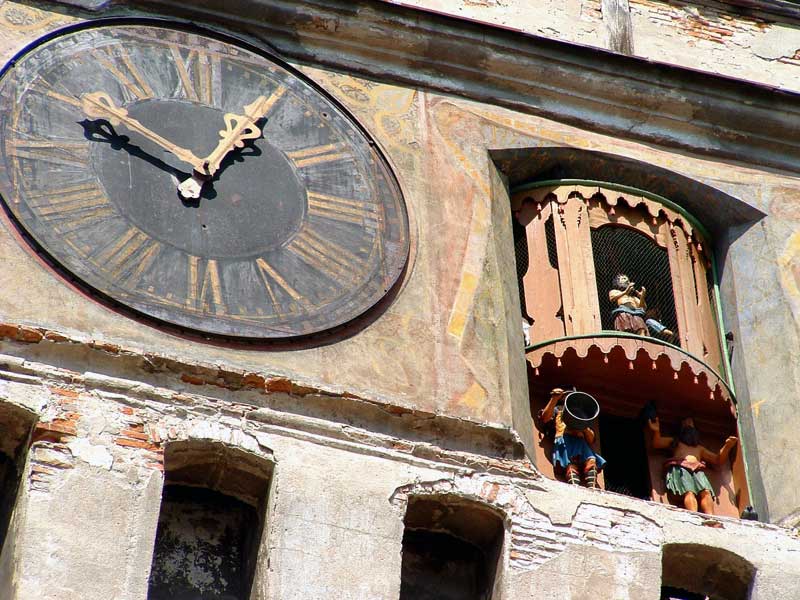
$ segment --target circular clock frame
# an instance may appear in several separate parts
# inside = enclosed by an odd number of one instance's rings
[[[329,334],[371,312],[397,289],[410,257],[409,220],[401,189],[387,160],[367,131],[338,101],[310,79],[272,53],[229,35],[162,19],[113,18],[61,28],[25,47],[0,73],[0,193],[4,209],[27,242],[60,273],[103,302],[145,319],[209,338],[269,342]],[[191,179],[198,183],[200,198],[187,197],[177,184]],[[83,116],[80,140],[70,119]],[[153,81],[154,63],[160,60],[160,74]],[[76,80],[93,82],[73,90]]]

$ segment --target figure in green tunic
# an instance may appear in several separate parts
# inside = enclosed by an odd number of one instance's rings
[[[705,472],[708,463],[719,465],[723,464],[738,441],[737,437],[729,436],[717,454],[699,444],[699,436],[692,417],[687,417],[682,420],[679,435],[675,438],[661,435],[659,421],[657,417],[648,420],[648,427],[652,433],[652,444],[655,449],[672,449],[672,458],[665,462],[664,466],[666,474],[666,488],[672,495],[681,499],[685,509],[713,515],[714,492]]]

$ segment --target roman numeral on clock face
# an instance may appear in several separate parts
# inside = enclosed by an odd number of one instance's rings
[[[329,240],[323,238],[306,227],[288,244],[287,249],[301,260],[336,283],[353,281],[364,267],[363,260],[341,246]]]
[[[187,307],[222,314],[227,311],[223,300],[222,282],[217,261],[210,259],[206,260],[196,256],[188,255],[188,274],[186,303]]]
[[[129,286],[135,287],[157,257],[161,250],[161,244],[148,236],[143,232],[135,228],[129,228],[115,242],[110,244],[94,257],[94,261],[113,274],[117,280]]]
[[[107,48],[101,48],[94,51],[93,55],[96,60],[107,69],[124,89],[139,100],[144,100],[154,97],[153,89],[135,64],[125,47],[121,44],[115,46],[113,51]]]
[[[282,290],[287,295],[296,303],[302,307],[307,308],[308,304],[304,297],[264,258],[262,257],[256,259],[256,267],[271,303],[276,313],[281,313],[280,307],[283,303],[279,299],[277,295],[278,290]]]
[[[307,193],[308,215],[361,225],[377,219],[377,211],[375,207],[364,202],[353,200],[332,195],[309,191]]]
[[[30,206],[43,222],[54,227],[63,234],[73,233],[82,229],[101,225],[116,214],[116,210],[109,202],[102,190],[93,183],[67,187],[59,190],[35,191],[28,194],[28,201]]]
[[[87,142],[65,140],[49,139],[36,136],[27,136],[23,137],[9,138],[6,142],[6,150],[7,154],[14,157],[36,161],[41,161],[67,167],[72,167],[83,170],[89,168],[89,158],[90,148]]]
[[[176,68],[183,92],[187,99],[209,105],[220,105],[220,100],[219,96],[221,83],[219,82],[220,64],[220,58],[217,54],[206,53],[195,49],[186,51],[171,43],[169,49]]]
[[[285,153],[297,168],[303,168],[323,163],[338,161],[350,158],[350,154],[345,143],[333,143],[330,144],[306,148]]]

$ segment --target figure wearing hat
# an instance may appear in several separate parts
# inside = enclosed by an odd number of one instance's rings
[[[567,393],[561,388],[554,388],[550,393],[550,398],[546,406],[540,413],[540,419],[544,424],[554,420],[555,434],[552,456],[552,461],[556,469],[563,469],[568,483],[576,485],[580,485],[582,473],[586,488],[597,488],[597,475],[602,469],[606,461],[591,448],[596,436],[592,428],[588,427],[578,430],[568,428],[564,420],[564,401]]]

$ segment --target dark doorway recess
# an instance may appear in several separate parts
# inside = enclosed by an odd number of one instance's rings
[[[602,455],[607,461],[604,470],[605,489],[611,491],[643,499],[652,499],[652,492],[647,459],[647,455],[642,428],[638,420],[601,413],[599,420],[599,430],[601,435]]]
[[[497,565],[502,547],[504,526],[501,517],[489,508],[476,503],[443,496],[410,499],[406,515],[403,545],[400,600],[491,600],[496,582]]]
[[[165,450],[164,472],[165,478],[149,583],[148,600],[253,600],[261,597],[252,593],[253,584],[258,572],[260,547],[264,528],[272,463],[259,456],[214,442],[194,441],[170,443]]]
[[[660,600],[706,600],[707,596],[704,594],[700,594],[689,592],[678,588],[667,586],[663,586],[661,592],[661,596]]]
[[[234,498],[206,489],[171,485],[164,488],[148,595],[148,600],[247,600],[250,596],[250,585],[261,533],[258,518],[254,508]]]
[[[13,459],[5,454],[0,453],[0,549],[2,549],[15,503],[19,481],[19,475],[16,463]]]
[[[691,600],[705,600],[706,596],[713,600],[749,600],[756,569],[751,563],[742,557],[725,549],[697,544],[665,544],[662,549],[662,599]]]

